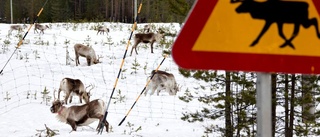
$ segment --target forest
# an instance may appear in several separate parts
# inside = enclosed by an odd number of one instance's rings
[[[141,3],[142,5],[141,11],[138,17],[138,22],[144,23],[159,22],[183,22],[188,12],[192,5],[195,0],[48,0],[41,15],[38,20],[41,22],[71,22],[69,21],[78,22],[99,22],[103,21],[114,22],[131,23],[134,21],[135,1],[137,2],[137,8]],[[13,23],[26,23],[34,20],[37,15],[39,11],[46,1],[47,0],[0,0],[0,18],[1,22],[7,23],[11,23],[11,6],[10,1],[12,1]]]

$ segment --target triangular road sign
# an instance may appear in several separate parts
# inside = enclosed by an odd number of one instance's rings
[[[175,61],[180,67],[188,69],[202,69],[207,70],[212,69],[216,70],[243,71],[276,72],[295,73],[320,74],[320,0],[230,0],[198,0],[189,15],[173,46],[172,55]]]

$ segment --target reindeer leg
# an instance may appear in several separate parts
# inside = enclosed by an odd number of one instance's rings
[[[71,94],[69,98],[69,103],[73,102],[72,101],[73,96]]]
[[[91,64],[91,59],[92,61],[91,57],[88,56],[86,59],[87,59],[87,63],[89,67]]]
[[[151,85],[148,85],[146,89],[144,94],[145,94],[146,97],[148,90],[149,92],[150,86]]]
[[[286,40],[284,44],[279,47],[282,48],[283,48],[288,45],[290,47],[294,49],[295,49],[294,45],[292,44],[292,40],[297,36],[300,28],[300,24],[299,23],[295,23],[294,30],[294,31],[290,39],[288,40]]]
[[[157,86],[154,86],[153,88],[152,86],[152,90],[151,95],[153,95],[157,88]]]
[[[99,119],[99,123],[96,129],[97,131],[101,128],[103,128],[99,126],[104,126],[100,123],[103,121],[104,116],[105,115],[101,114],[98,113],[92,112],[88,114],[88,117],[91,118],[95,118]],[[106,128],[107,133],[109,128],[109,124],[106,119],[106,122],[104,124]]]
[[[151,42],[151,53],[153,53],[153,46],[154,42],[155,41]]]
[[[79,56],[76,50],[75,53],[76,57],[75,58],[76,65],[77,67],[79,63],[80,64],[79,60]]]
[[[130,55],[131,57],[133,50],[134,48],[137,55],[138,55],[136,48],[139,43],[140,42],[136,42],[132,47],[132,49]]]
[[[67,103],[67,101],[70,95],[70,92],[66,92],[65,101],[66,105]]]
[[[140,41],[136,43],[134,47],[136,54],[138,55],[137,49],[137,45],[141,42]]]
[[[83,93],[81,94],[80,92],[79,98],[80,103],[82,103]],[[81,91],[77,91],[79,92]]]
[[[256,45],[259,41],[260,39],[269,28],[271,26],[272,22],[266,21],[265,25],[262,30],[258,36],[253,42],[250,46],[252,47]]]
[[[67,118],[67,123],[71,126],[74,131],[76,131],[77,125],[76,127],[76,122],[74,120]]]
[[[103,127],[100,127],[104,125],[100,124],[103,120],[103,116],[99,121],[99,123],[96,129],[96,131],[97,131],[102,128]],[[106,120],[104,124],[105,128],[106,128],[106,132],[109,132],[109,124],[107,120]]]
[[[106,132],[109,132],[109,124],[107,120],[105,122]]]

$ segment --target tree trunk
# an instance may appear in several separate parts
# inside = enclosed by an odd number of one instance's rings
[[[149,21],[150,15],[150,0],[147,0],[147,15],[146,13],[147,18],[146,16],[146,21],[149,22],[148,19]]]
[[[230,72],[226,72],[226,89],[225,93],[226,91],[225,104],[225,120],[226,134],[225,132],[226,137],[233,137],[233,127],[231,117],[232,110],[231,109],[231,103],[230,99],[232,94],[231,93],[231,83]]]
[[[312,108],[314,104],[313,99],[312,91],[313,87],[312,87],[314,82],[313,77],[309,75],[302,75],[302,84],[301,82],[302,88],[302,116],[303,122],[308,123],[313,121],[313,112],[311,112],[311,108]]]
[[[288,137],[292,137],[293,135],[294,115],[295,98],[295,85],[296,77],[294,73],[292,76],[291,92],[290,107],[290,119],[289,132]]]
[[[111,19],[111,22],[114,22],[114,0],[111,0],[111,7],[110,5],[111,9],[111,17],[110,15]]]
[[[290,137],[290,133],[291,133],[289,126],[290,123],[289,118],[289,85],[288,74],[285,74],[285,87],[284,91],[285,101],[284,108],[285,106],[285,137]]]
[[[314,114],[313,108],[314,106],[313,95],[312,91],[313,89],[314,77],[310,75],[302,75],[301,86],[302,84],[302,101],[301,99],[302,105],[302,120],[305,125],[305,130],[303,134],[303,135],[307,136],[310,132],[309,125],[310,127],[310,123],[313,123],[315,119]]]
[[[108,19],[108,9],[109,11],[108,5],[108,3],[109,5],[108,0],[106,0],[105,5],[105,19]]]

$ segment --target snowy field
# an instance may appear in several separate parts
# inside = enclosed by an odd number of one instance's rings
[[[52,114],[49,109],[53,100],[54,90],[58,90],[61,79],[67,77],[79,79],[83,82],[85,86],[94,85],[94,87],[91,91],[91,100],[100,98],[107,104],[111,94],[126,48],[127,42],[131,32],[132,24],[114,23],[106,23],[44,23],[51,28],[44,31],[44,34],[34,33],[33,26],[25,39],[25,42],[15,51],[19,39],[24,35],[27,29],[22,32],[14,31],[10,34],[9,32],[10,24],[0,24],[0,67],[3,72],[0,76],[0,136],[33,136],[46,135],[40,131],[45,129],[45,125],[58,133],[58,136],[99,136],[95,130],[98,122],[95,122],[88,126],[78,127],[77,131],[70,132],[72,128],[65,123],[59,122],[56,118],[56,114]],[[185,103],[178,98],[188,89],[196,90],[202,94],[210,94],[215,91],[204,91],[199,85],[207,85],[192,78],[185,78],[179,74],[178,67],[174,62],[171,56],[168,56],[160,67],[160,69],[174,74],[177,82],[181,88],[176,96],[171,96],[165,92],[161,92],[159,96],[155,95],[142,95],[122,125],[118,126],[119,122],[123,119],[139,95],[146,84],[147,78],[152,70],[157,68],[163,58],[163,50],[170,50],[173,42],[175,38],[167,36],[161,45],[155,43],[154,54],[150,53],[150,47],[146,44],[140,44],[138,47],[139,56],[134,53],[129,57],[132,45],[132,43],[129,47],[118,83],[112,99],[110,103],[109,112],[107,119],[111,126],[109,134],[104,131],[102,135],[115,136],[171,137],[198,137],[204,135],[203,130],[203,124],[211,124],[212,120],[202,123],[189,123],[181,120],[182,112],[195,111],[203,105],[196,101]],[[88,44],[94,48],[97,55],[104,57],[99,60],[103,62],[88,67],[85,58],[80,57],[81,66],[76,66],[74,60],[74,52],[73,45],[77,43]],[[181,27],[176,23],[154,23],[151,29],[155,31],[160,28],[169,33],[178,33]],[[104,25],[111,29],[108,35],[97,35],[97,31],[93,29],[99,25]],[[73,102],[69,105],[80,105],[78,97],[74,95]],[[144,24],[138,24],[138,29],[133,33],[141,32]],[[8,64],[3,68],[9,59]]]

